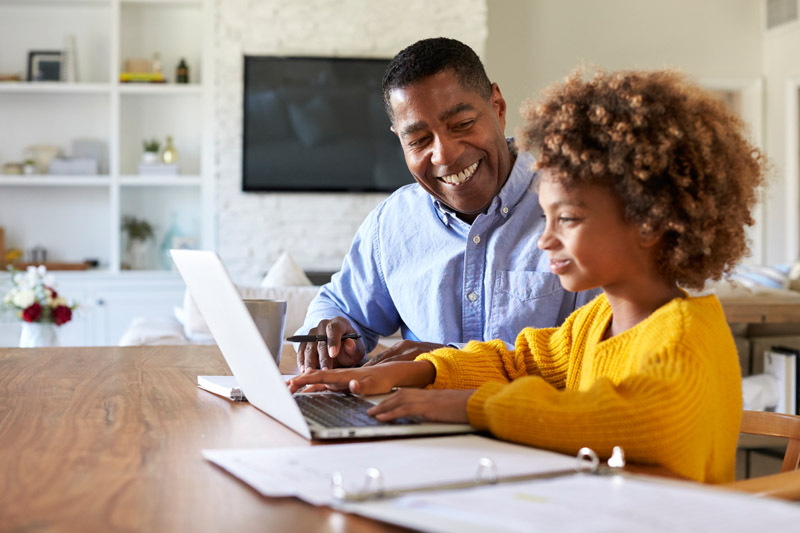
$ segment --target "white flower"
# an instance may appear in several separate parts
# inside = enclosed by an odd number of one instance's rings
[[[20,308],[24,309],[32,305],[35,301],[35,295],[34,291],[29,289],[25,289],[17,292],[13,297],[12,301],[14,305]]]
[[[17,291],[16,289],[11,289],[5,296],[3,301],[4,305],[9,306],[12,304],[14,296],[15,295]]]
[[[61,297],[57,297],[57,298],[51,300],[49,304],[53,307],[64,306],[68,306],[68,302],[65,298]]]

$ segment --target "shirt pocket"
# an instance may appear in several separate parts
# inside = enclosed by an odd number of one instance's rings
[[[523,271],[498,271],[495,280],[495,286],[489,320],[491,338],[498,338],[513,344],[520,331],[527,327],[542,328],[555,326],[558,319],[564,293],[557,275],[547,272]]]

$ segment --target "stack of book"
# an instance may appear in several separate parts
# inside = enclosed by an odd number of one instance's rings
[[[48,173],[56,175],[94,175],[98,174],[98,160],[91,158],[55,158],[51,160],[48,169]]]
[[[139,163],[138,170],[139,175],[156,176],[176,176],[179,174],[178,163]]]

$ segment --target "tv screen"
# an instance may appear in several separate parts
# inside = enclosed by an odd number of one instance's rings
[[[244,56],[243,191],[300,191],[315,192],[356,191],[389,192],[414,181],[405,164],[399,141],[389,129],[390,123],[383,106],[381,87],[382,76],[390,60],[301,57]]]

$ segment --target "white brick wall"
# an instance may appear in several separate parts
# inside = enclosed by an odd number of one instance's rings
[[[242,71],[244,54],[379,57],[390,57],[406,46],[421,38],[440,36],[456,38],[468,44],[483,58],[487,35],[487,0],[217,0],[216,26],[216,116],[218,251],[238,283],[256,283],[283,250],[289,250],[300,266],[308,270],[338,270],[356,229],[368,212],[384,198],[384,194],[242,193],[241,188],[242,112]]]

